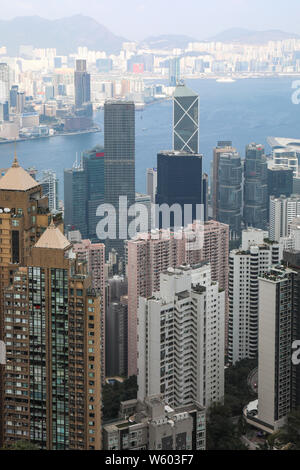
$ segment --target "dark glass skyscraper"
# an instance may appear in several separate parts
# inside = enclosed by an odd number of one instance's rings
[[[69,230],[79,230],[83,238],[87,238],[87,230],[86,205],[87,191],[87,175],[83,168],[82,163],[70,169],[66,169],[64,172],[64,215],[65,227]]]
[[[133,102],[120,101],[110,100],[105,103],[104,110],[105,173],[105,202],[113,205],[116,211],[117,218],[116,225],[117,238],[114,240],[106,240],[107,254],[113,247],[122,256],[124,252],[124,240],[120,238],[121,232],[127,232],[128,222],[125,222],[125,211],[119,211],[119,198],[123,196],[127,197],[128,207],[135,204],[135,106]]]
[[[174,127],[173,132],[173,147],[175,151],[198,153],[199,149],[199,99],[198,95],[183,84],[179,84],[176,88],[174,95],[173,114]]]
[[[64,176],[65,226],[69,230],[79,230],[83,238],[87,238],[94,242],[99,241],[96,232],[97,224],[100,219],[96,215],[97,209],[99,205],[104,203],[105,195],[105,160],[103,147],[97,147],[92,150],[83,154],[82,161],[71,169],[65,169]]]
[[[93,242],[99,242],[96,230],[99,219],[96,215],[98,206],[104,203],[105,193],[105,157],[104,148],[100,147],[97,147],[89,152],[86,152],[83,157],[83,166],[86,173],[87,181],[87,220],[88,238]]]
[[[74,77],[75,87],[75,105],[77,109],[81,108],[85,104],[90,103],[91,98],[90,89],[90,74],[86,70],[86,60],[76,60],[76,69]]]
[[[180,226],[185,226],[195,220],[200,218],[203,220],[204,214],[203,212],[201,218],[197,212],[197,205],[201,206],[203,202],[202,171],[202,155],[182,152],[167,151],[158,154],[157,160],[158,176],[156,202],[158,205],[167,204],[170,209],[173,204],[180,204],[182,211],[182,218]],[[160,216],[159,224],[160,228],[173,228],[177,221],[174,221],[174,214],[171,214],[170,227],[164,226],[161,215]],[[184,215],[188,215],[184,206],[190,204],[192,209],[190,216],[190,220],[185,219]],[[203,206],[201,211],[205,212]]]
[[[275,166],[273,167],[269,167],[267,171],[268,177],[268,196],[274,196],[278,199],[282,194],[289,198],[293,193],[293,169],[286,167]]]
[[[246,147],[246,156],[244,166],[244,222],[246,226],[263,229],[267,229],[268,197],[268,185],[267,162],[263,146],[252,143]]]
[[[234,151],[219,154],[219,170],[218,185],[219,189],[218,202],[218,220],[230,226],[230,236],[232,240],[239,239],[241,233],[242,211],[242,165],[240,155]]]

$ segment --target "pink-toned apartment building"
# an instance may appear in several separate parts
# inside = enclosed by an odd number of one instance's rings
[[[152,295],[152,293],[160,289],[160,274],[170,267],[176,267],[185,262],[185,239],[176,239],[174,235],[164,230],[160,230],[153,234],[141,234],[134,239],[127,242],[127,256],[128,262],[127,266],[128,282],[128,376],[137,375],[137,318],[138,302],[140,296],[147,297]]]
[[[193,265],[203,261],[208,261],[211,265],[212,280],[219,282],[220,288],[226,290],[226,326],[228,314],[228,268],[229,246],[229,226],[215,221],[210,221],[202,225],[193,225],[189,227],[190,232],[197,232],[198,242],[190,243],[185,235],[177,237],[167,231],[158,231],[154,234],[140,234],[134,239],[127,242],[127,264],[128,286],[128,375],[135,375],[137,371],[137,314],[139,297],[148,297],[160,290],[160,274],[170,267],[177,267],[185,263]]]
[[[78,256],[79,260],[87,262],[88,271],[92,278],[92,285],[93,289],[100,291],[101,299],[101,313],[102,311],[101,320],[101,359],[103,375],[103,381],[105,378],[105,316],[106,312],[105,289],[105,245],[100,243],[98,244],[94,244],[89,240],[83,240],[79,243],[74,243],[74,250]]]

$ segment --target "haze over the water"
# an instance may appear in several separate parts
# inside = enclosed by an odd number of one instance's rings
[[[237,27],[258,30],[279,29],[287,32],[300,33],[299,19],[300,15],[300,4],[299,0],[268,0],[136,0],[53,0],[46,2],[39,0],[11,0],[7,2],[1,0],[1,19],[10,19],[17,16],[26,16],[37,15],[51,19],[78,14],[91,16],[117,34],[132,40],[139,40],[151,35],[170,34],[182,34],[191,36],[198,39],[206,39],[228,28]]]

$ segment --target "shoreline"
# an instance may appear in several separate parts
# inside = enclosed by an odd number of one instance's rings
[[[100,128],[95,128],[83,131],[65,132],[57,133],[52,135],[40,136],[33,137],[12,139],[6,140],[0,140],[0,145],[1,145],[24,142],[32,141],[44,139],[49,139],[55,137],[61,137],[81,135],[91,134],[103,132]]]

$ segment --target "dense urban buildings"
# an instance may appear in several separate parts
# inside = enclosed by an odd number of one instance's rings
[[[262,229],[267,229],[268,197],[268,185],[267,162],[263,146],[252,143],[246,147],[246,155],[244,165],[244,222],[246,227],[254,227]]]
[[[160,289],[154,293],[152,297],[140,298],[138,313],[138,399],[143,400],[148,396],[162,394],[167,404],[174,407],[190,404],[193,400],[208,408],[213,403],[223,402],[224,396],[224,368],[225,304],[225,292],[219,289],[219,285],[211,280],[210,266],[206,263],[192,267],[186,265],[175,269],[171,268],[160,275]]]
[[[104,112],[104,136],[105,158],[105,203],[112,205],[115,210],[116,216],[116,235],[115,240],[110,239],[106,240],[107,248],[107,253],[114,247],[121,257],[124,252],[124,242],[128,237],[128,228],[127,211],[129,207],[135,204],[135,106],[133,102],[119,101],[110,100],[105,103]],[[120,202],[120,198],[127,198],[127,202],[124,202],[124,206],[119,207]]]
[[[104,426],[103,432],[104,438],[104,449],[113,451],[118,450],[177,450],[181,451],[186,450],[206,450],[206,420],[205,409],[195,402],[192,402],[188,405],[172,408],[164,403],[160,395],[157,396],[147,397],[143,402],[138,400],[133,400],[121,403],[120,417],[119,421]],[[127,416],[134,417],[134,421]]]

